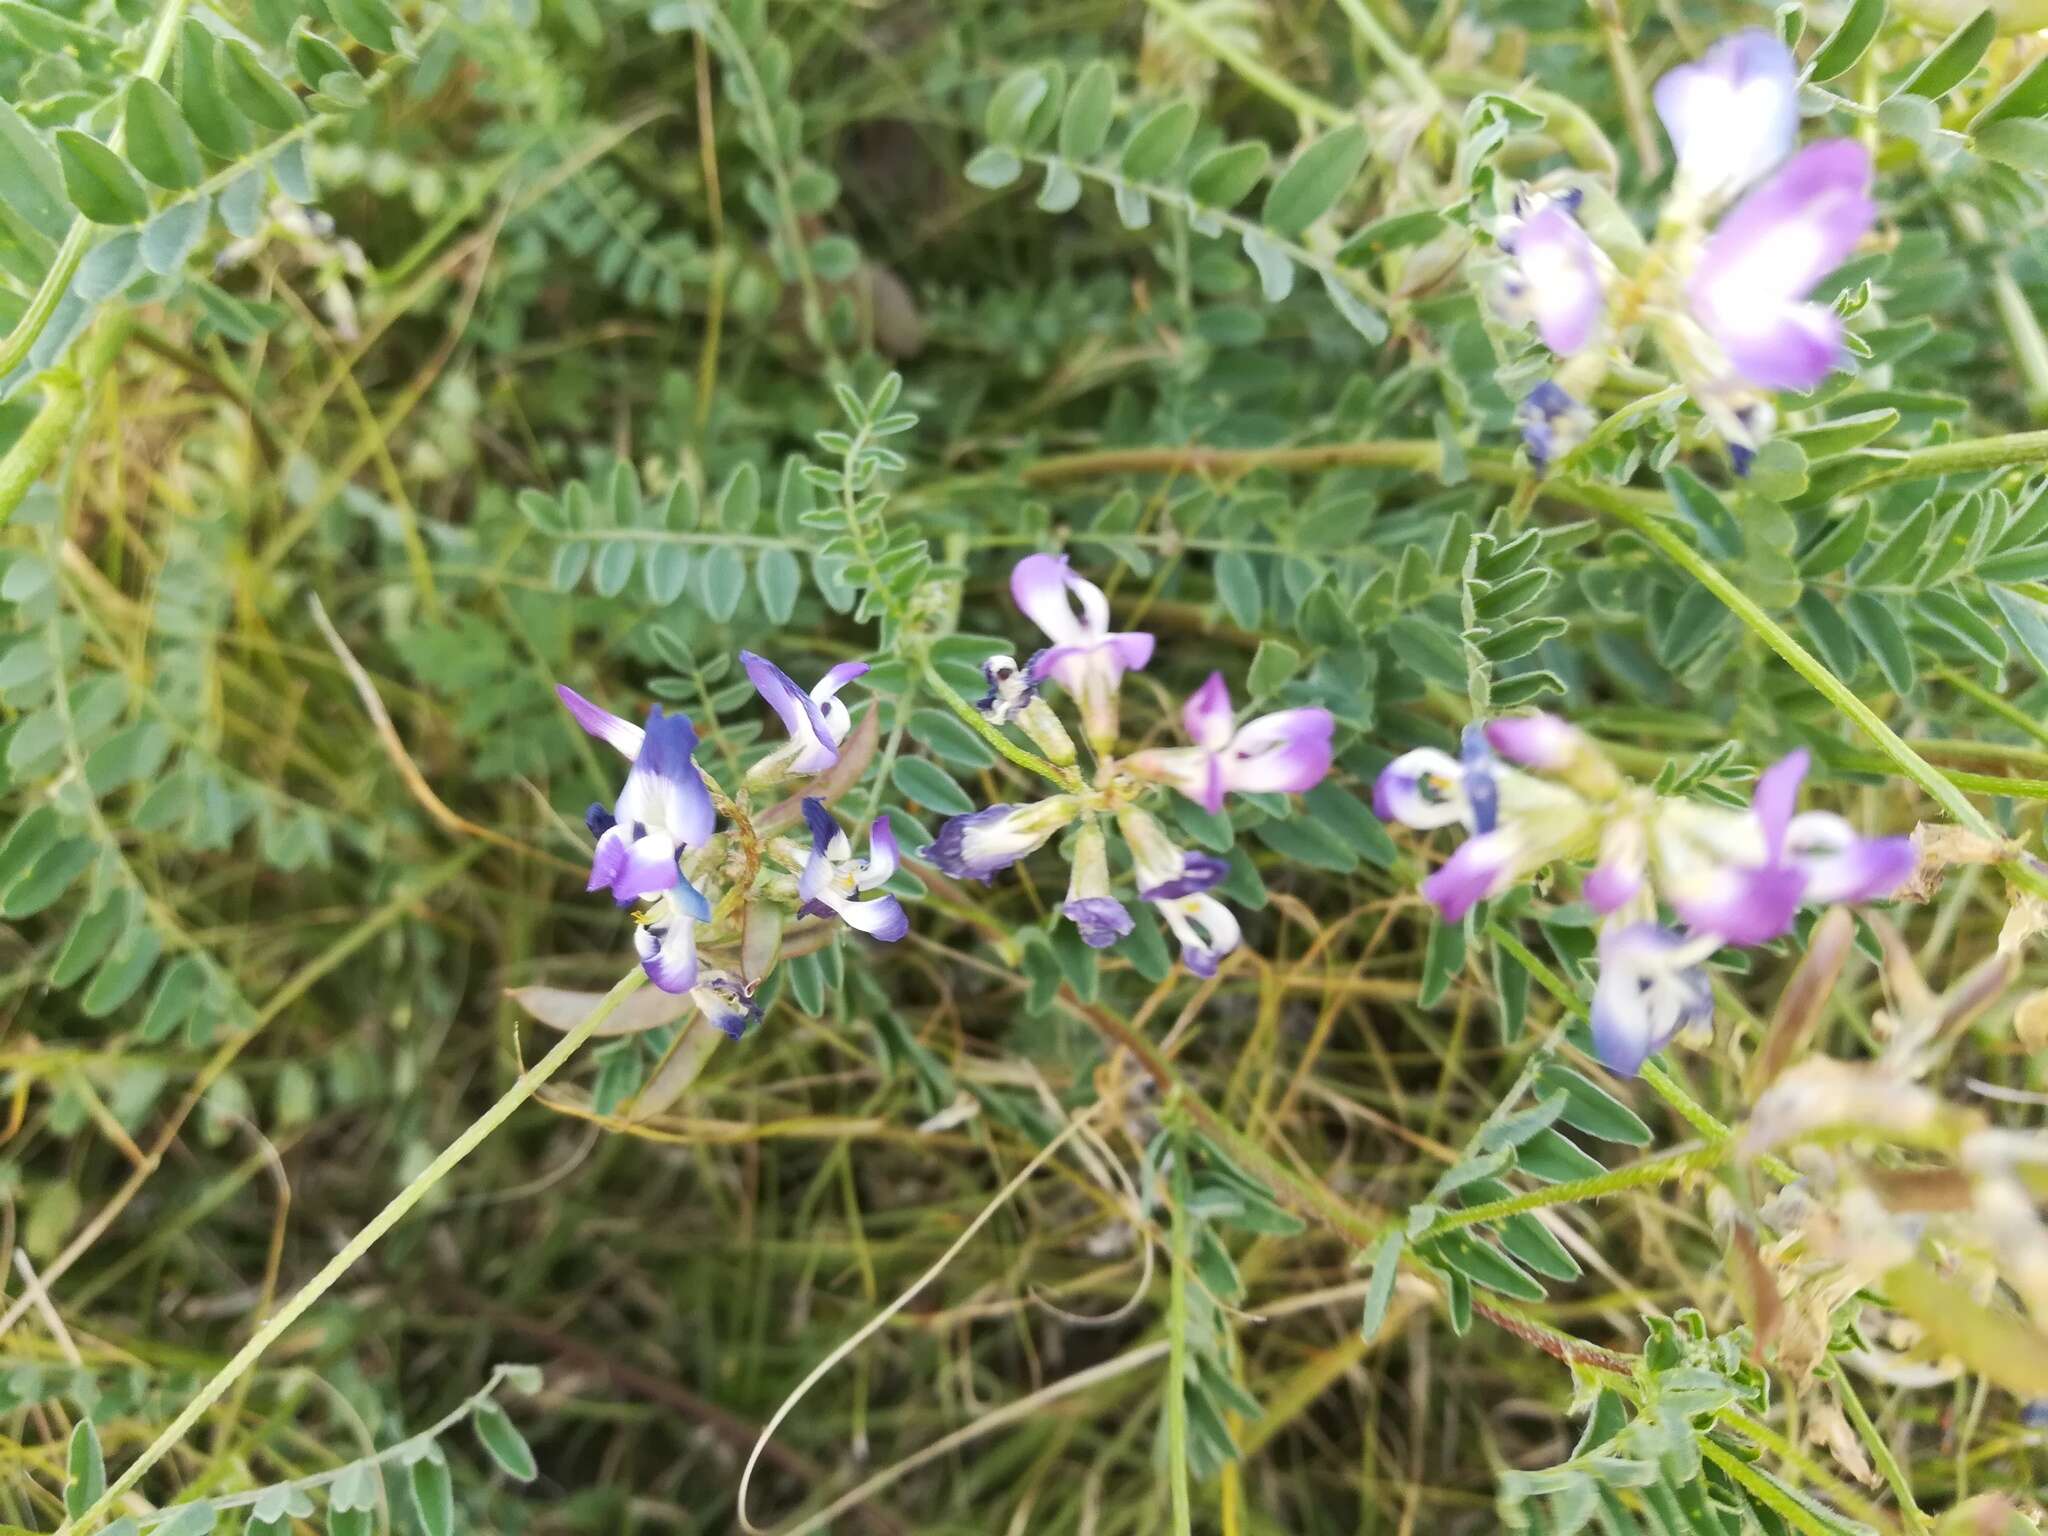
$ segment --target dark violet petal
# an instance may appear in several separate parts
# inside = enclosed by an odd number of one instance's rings
[[[805,797],[801,803],[802,814],[812,834],[814,854],[823,855],[840,831],[838,824],[822,800],[814,797]]]
[[[1133,930],[1133,920],[1122,903],[1113,898],[1104,896],[1068,900],[1062,905],[1063,914],[1075,924],[1084,943],[1093,948],[1105,948],[1113,945]]]

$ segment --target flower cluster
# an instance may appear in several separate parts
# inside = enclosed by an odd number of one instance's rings
[[[1214,674],[1185,703],[1181,717],[1189,745],[1118,755],[1121,686],[1126,672],[1147,666],[1155,648],[1152,634],[1113,631],[1106,594],[1071,570],[1065,558],[1037,553],[1022,560],[1011,573],[1012,598],[1050,642],[1021,665],[1010,655],[991,656],[983,667],[989,690],[978,707],[990,725],[1020,730],[1071,786],[1028,804],[1000,804],[949,819],[921,856],[955,879],[989,880],[1072,826],[1066,849],[1072,872],[1062,912],[1090,947],[1108,948],[1132,932],[1134,918],[1112,890],[1107,829],[1112,825],[1130,854],[1137,896],[1152,905],[1180,943],[1184,962],[1198,975],[1213,975],[1242,937],[1236,917],[1212,892],[1229,871],[1226,860],[1180,847],[1141,802],[1155,785],[1173,788],[1213,815],[1231,792],[1302,792],[1318,784],[1331,767],[1334,721],[1328,710],[1312,707],[1282,710],[1239,724],[1222,674]],[[1040,689],[1054,683],[1075,703],[1096,771],[1091,785],[1072,770],[1077,758],[1072,738]]]
[[[1628,782],[1588,737],[1559,718],[1535,714],[1468,729],[1459,756],[1425,747],[1389,763],[1376,782],[1374,804],[1380,818],[1423,830],[1461,824],[1471,835],[1423,884],[1423,893],[1448,922],[1560,860],[1592,859],[1580,893],[1601,919],[1592,1038],[1603,1062],[1628,1075],[1681,1032],[1710,1027],[1713,1001],[1704,961],[1720,947],[1761,945],[1788,931],[1801,905],[1867,901],[1889,895],[1912,873],[1916,854],[1909,837],[1863,838],[1838,814],[1794,809],[1809,757],[1797,750],[1758,776],[1750,805],[1740,810],[1657,793]],[[1664,909],[1675,915],[1677,927],[1659,919]]]
[[[1798,121],[1796,60],[1782,42],[1764,30],[1749,30],[1720,41],[1699,62],[1674,69],[1657,83],[1654,103],[1677,152],[1678,170],[1651,249],[1630,254],[1625,274],[1579,222],[1577,197],[1525,193],[1494,233],[1511,264],[1502,284],[1504,300],[1566,364],[1522,402],[1522,426],[1530,458],[1540,468],[1571,450],[1592,426],[1587,402],[1612,360],[1646,330],[1743,471],[1774,423],[1771,392],[1812,390],[1843,357],[1843,321],[1832,309],[1808,299],[1816,284],[1852,252],[1875,222],[1870,153],[1856,140],[1832,138],[1793,152]],[[1738,196],[1739,200],[1710,231],[1707,221]]]
[[[608,891],[619,906],[635,908],[635,946],[648,977],[665,992],[690,995],[702,1017],[735,1039],[760,1015],[752,996],[776,961],[783,915],[836,918],[877,939],[893,942],[907,931],[907,917],[895,896],[874,893],[897,868],[897,850],[886,815],[873,824],[867,859],[854,860],[846,836],[820,798],[804,798],[800,809],[812,835],[808,846],[776,837],[768,850],[790,873],[763,875],[752,849],[757,829],[742,803],[727,799],[694,757],[699,740],[689,719],[652,707],[644,729],[610,713],[564,685],[556,692],[578,725],[628,760],[626,780],[613,805],[592,804],[585,820],[597,840],[587,889]],[[807,692],[767,659],[743,651],[741,661],[756,689],[784,723],[790,738],[750,769],[742,792],[833,769],[852,725],[838,692],[869,669],[864,662],[840,663]],[[747,824],[744,838],[719,828],[719,809]]]

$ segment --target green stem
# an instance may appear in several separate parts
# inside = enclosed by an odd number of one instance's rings
[[[506,1378],[521,1367],[514,1365],[499,1365],[483,1385],[435,1423],[401,1441],[371,1455],[311,1475],[234,1494],[210,1498],[203,1502],[216,1511],[255,1505],[268,1496],[281,1491],[308,1491],[333,1484],[357,1467],[377,1466],[404,1458],[417,1448],[435,1441],[493,1399]],[[147,1528],[174,1519],[192,1504],[179,1502],[137,1517],[137,1525]]]
[[[1174,1536],[1193,1536],[1189,1472],[1187,1399],[1188,1333],[1187,1271],[1191,1262],[1187,1205],[1191,1195],[1186,1169],[1186,1141],[1175,1148],[1170,1194],[1169,1345],[1165,1399],[1169,1482]]]
[[[1716,1165],[1727,1157],[1731,1142],[1725,1139],[1639,1162],[1595,1176],[1550,1185],[1494,1201],[1446,1212],[1437,1218],[1421,1236],[1420,1242],[1460,1227],[1488,1223],[1540,1208],[1603,1198],[1609,1195],[1664,1182]]]
[[[920,674],[935,696],[1001,755],[1014,764],[1051,782],[1067,793],[1078,792],[1084,783],[1076,770],[1061,767],[1013,742],[989,722],[948,684],[928,655],[919,656]]]
[[[1815,1512],[1791,1497],[1775,1483],[1755,1472],[1747,1462],[1705,1437],[1698,1441],[1701,1452],[1748,1492],[1760,1504],[1772,1510],[1804,1536],[1840,1536],[1837,1528],[1821,1520]]]
[[[405,1215],[558,1071],[612,1013],[645,982],[645,972],[637,967],[624,976],[575,1027],[395,1196],[305,1285],[268,1319],[90,1508],[62,1524],[54,1536],[80,1536],[97,1528],[116,1504],[153,1468],[260,1357]]]
[[[1205,51],[1253,87],[1301,116],[1335,127],[1351,120],[1349,114],[1305,91],[1251,57],[1217,32],[1202,16],[1176,0],[1146,0],[1155,11],[1196,40]]]
[[[1631,528],[1718,599],[1840,713],[1855,722],[1904,775],[1920,786],[1957,824],[1988,838],[1999,839],[2000,831],[1976,808],[1950,778],[1932,766],[1898,735],[1856,693],[1804,647],[1745,592],[1660,520],[1631,501],[1614,495],[1605,487],[1577,480],[1565,492]],[[2037,895],[2048,896],[2048,878],[2017,857],[2003,865],[2010,880]],[[1970,444],[1950,444],[1920,452],[1932,454],[1954,449],[1983,449],[1992,443],[2014,443],[2015,437]],[[2048,432],[2019,436],[2039,438],[2039,456],[2048,460]]]
[[[1355,30],[1403,84],[1415,101],[1437,107],[1441,105],[1441,94],[1436,84],[1416,59],[1398,43],[1381,17],[1362,0],[1338,0],[1338,5]]]
[[[1914,1496],[1911,1485],[1891,1446],[1864,1408],[1851,1382],[1836,1363],[1831,1361],[1824,1373],[1833,1381],[1836,1393],[1857,1433],[1892,1492],[1904,1524],[1911,1536],[1925,1536],[1930,1527]]]
[[[43,332],[76,273],[93,233],[91,223],[81,216],[74,219],[21,318],[0,347],[0,377],[11,373],[25,361],[31,348]],[[178,34],[179,25],[191,0],[172,0],[158,19],[138,72],[140,78],[155,80],[165,69]],[[117,122],[109,138],[109,147],[119,154],[125,138],[125,122]]]

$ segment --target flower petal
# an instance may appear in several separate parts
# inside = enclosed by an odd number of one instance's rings
[[[1792,822],[1800,788],[1810,765],[1810,753],[1800,747],[1759,775],[1752,794],[1752,809],[1762,833],[1768,858],[1776,860],[1784,848],[1787,830]]]
[[[1071,796],[1055,796],[1028,805],[999,804],[943,822],[935,842],[920,850],[920,856],[954,878],[991,882],[993,874],[1036,850],[1073,818],[1079,803]]]
[[[1631,1077],[1681,1030],[1712,1019],[1712,986],[1697,957],[1702,944],[1648,922],[1604,930],[1599,943],[1600,970],[1590,1016],[1595,1053],[1610,1070]]]
[[[1027,556],[1012,569],[1011,592],[1017,607],[1056,644],[1089,643],[1101,639],[1101,632],[1090,633],[1083,621],[1075,615],[1069,596],[1069,587],[1080,580],[1070,574],[1066,557],[1040,553]]]
[[[1583,748],[1584,738],[1577,728],[1555,715],[1540,712],[1522,716],[1497,719],[1486,723],[1484,730],[1486,740],[1495,752],[1516,764],[1543,772],[1556,772],[1568,766]]]
[[[1807,812],[1793,818],[1787,836],[1788,857],[1807,875],[1805,898],[1811,904],[1860,903],[1888,897],[1913,874],[1919,857],[1911,837],[1860,838],[1845,819],[1829,812]]]
[[[1276,712],[1256,718],[1240,728],[1220,761],[1223,787],[1234,792],[1267,792],[1300,793],[1312,788],[1326,776],[1331,765],[1334,718],[1328,709],[1309,707]]]
[[[1384,821],[1394,821],[1419,830],[1432,830],[1466,821],[1469,807],[1463,789],[1465,766],[1447,753],[1433,748],[1416,748],[1396,758],[1381,771],[1374,785],[1373,810]]]
[[[1444,921],[1459,922],[1475,905],[1505,889],[1511,882],[1524,841],[1514,830],[1502,829],[1468,838],[1447,861],[1423,881],[1422,895],[1437,907]]]
[[[1184,702],[1182,721],[1186,734],[1191,742],[1212,752],[1220,751],[1232,740],[1234,713],[1227,684],[1221,671],[1213,671],[1203,685]]]
[[[837,694],[845,685],[871,671],[871,665],[864,661],[851,661],[837,664],[830,668],[811,690],[809,696],[820,704]]]
[[[697,981],[698,965],[694,921],[674,909],[671,904],[663,904],[658,919],[647,921],[635,929],[634,940],[644,970],[657,987],[668,993],[683,993],[691,991]]]
[[[835,741],[820,706],[775,664],[753,653],[741,651],[741,661],[756,690],[780,718],[798,749],[789,766],[798,775],[816,774],[836,764],[838,757]]]
[[[1791,148],[1798,122],[1796,60],[1775,34],[1753,27],[1717,42],[1697,63],[1674,68],[1659,80],[1653,92],[1656,109],[1677,152],[1680,178],[1690,196],[1706,201],[1729,197],[1776,165]]]
[[[1136,777],[1168,785],[1213,814],[1221,809],[1224,791],[1219,757],[1204,747],[1148,749],[1122,760],[1122,766]]]
[[[1806,891],[1806,873],[1789,863],[1773,863],[1754,866],[1723,865],[1687,882],[1683,888],[1668,893],[1674,911],[1696,932],[1713,935],[1728,945],[1751,946],[1765,943],[1788,932]]]
[[[1084,943],[1093,949],[1110,947],[1133,931],[1133,919],[1120,901],[1108,896],[1070,898],[1063,903],[1062,914],[1075,924]]]
[[[1721,347],[1739,376],[1762,388],[1808,389],[1819,382],[1839,354],[1840,321],[1825,307],[1802,303],[1818,282],[1847,258],[1875,222],[1869,153],[1858,140],[1838,139],[1809,145],[1741,201],[1706,242],[1687,288],[1693,315]]]
[[[587,733],[611,746],[630,761],[637,757],[641,749],[643,734],[641,728],[604,710],[565,685],[557,685],[557,696],[577,722]]]
[[[1562,204],[1551,201],[1524,220],[1514,238],[1513,255],[1524,285],[1523,296],[1544,345],[1558,355],[1569,356],[1583,349],[1596,333],[1605,309],[1605,292],[1598,252],[1585,232]]]
[[[886,814],[877,818],[870,828],[869,854],[856,879],[856,888],[863,891],[879,888],[891,878],[900,866],[900,847],[892,828],[890,817]]]

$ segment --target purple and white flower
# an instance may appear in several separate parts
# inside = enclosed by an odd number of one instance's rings
[[[1021,560],[1012,571],[1011,591],[1018,608],[1042,630],[1052,644],[1032,657],[1028,668],[1031,681],[1057,680],[1079,704],[1086,736],[1099,755],[1114,747],[1118,727],[1117,694],[1124,672],[1147,666],[1156,642],[1149,632],[1112,632],[1108,600],[1099,587],[1071,572],[1065,557],[1038,553]]]
[[[711,910],[704,897],[686,881],[679,881],[675,889],[664,892],[636,917],[635,947],[647,976],[663,991],[676,994],[691,992],[698,984],[699,966],[694,927],[710,918]]]
[[[1192,747],[1142,751],[1125,760],[1124,766],[1138,777],[1168,784],[1212,814],[1220,812],[1226,792],[1305,792],[1325,777],[1332,761],[1333,716],[1327,709],[1308,707],[1269,713],[1236,728],[1228,687],[1220,671],[1215,673],[1185,702],[1182,719]]]
[[[1509,311],[1533,324],[1547,349],[1563,357],[1578,353],[1595,338],[1605,312],[1608,262],[1572,214],[1572,199],[1543,198],[1538,206],[1502,231],[1499,244],[1512,256],[1512,268],[1502,287]]]
[[[687,717],[651,708],[645,729],[607,712],[564,685],[557,695],[582,728],[626,757],[632,765],[613,808],[593,805],[585,821],[598,836],[587,890],[609,889],[620,906],[683,885],[678,861],[682,851],[700,846],[711,837],[717,814],[692,757],[698,739]]]
[[[1035,851],[1074,819],[1081,806],[1078,797],[1062,794],[1024,805],[1000,804],[948,819],[942,826],[934,842],[919,850],[919,856],[955,879],[973,879],[990,884],[994,874]]]
[[[1193,893],[1153,903],[1183,949],[1181,958],[1191,972],[1205,978],[1215,976],[1223,960],[1241,944],[1242,932],[1235,915],[1221,901],[1205,893]]]
[[[1872,166],[1868,151],[1856,140],[1840,139],[1819,142],[1799,152],[1740,202],[1707,239],[1687,285],[1690,312],[1725,355],[1729,368],[1742,381],[1762,389],[1808,391],[1822,380],[1842,355],[1842,321],[1831,307],[1807,301],[1816,284],[1844,261],[1874,224],[1877,209],[1871,195]]]
[[[1600,970],[1591,1011],[1592,1039],[1599,1059],[1611,1070],[1626,1076],[1636,1076],[1645,1061],[1683,1032],[1711,1026],[1713,1003],[1711,983],[1702,962],[1718,947],[1712,936],[1688,938],[1651,922],[1609,925],[1601,935],[1598,952]]]
[[[1108,948],[1133,931],[1133,920],[1122,902],[1111,896],[1106,838],[1099,824],[1091,819],[1076,834],[1071,849],[1071,870],[1068,890],[1061,913],[1075,924],[1084,943],[1093,948]]]
[[[1214,854],[1180,847],[1168,836],[1155,817],[1142,810],[1131,808],[1118,813],[1118,827],[1132,855],[1135,881],[1142,899],[1159,903],[1206,892],[1228,877],[1229,862]]]
[[[846,662],[833,666],[808,693],[773,663],[753,653],[741,651],[741,661],[756,690],[781,719],[791,739],[760,762],[747,776],[752,782],[763,783],[790,776],[811,776],[822,772],[838,763],[838,750],[852,725],[846,705],[835,696],[845,685],[870,670],[866,662]]]
[[[1553,380],[1546,380],[1536,386],[1517,408],[1517,418],[1531,466],[1540,473],[1584,443],[1597,424],[1592,410]]]
[[[888,893],[857,899],[882,887],[899,867],[899,850],[887,814],[876,819],[870,830],[868,859],[854,860],[848,838],[821,799],[804,798],[801,809],[812,834],[812,851],[798,879],[799,915],[840,917],[850,926],[886,943],[900,940],[909,930],[908,918],[898,898]]]
[[[743,982],[726,970],[702,973],[696,986],[691,989],[691,1000],[704,1020],[732,1040],[741,1039],[751,1025],[762,1017],[761,1007],[753,1002]]]
[[[1718,41],[1696,63],[1679,66],[1661,77],[1653,91],[1655,106],[1677,153],[1678,169],[1673,198],[1688,211],[1727,200],[1774,167],[1789,152],[1798,126],[1797,63],[1789,49],[1773,33],[1754,27]]]
[[[988,658],[981,667],[988,691],[975,705],[978,710],[992,725],[1007,725],[1037,697],[1037,686],[1027,668],[1019,666],[1014,657],[1003,653]]]

